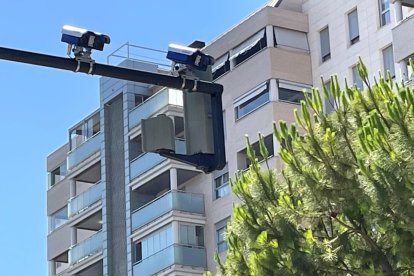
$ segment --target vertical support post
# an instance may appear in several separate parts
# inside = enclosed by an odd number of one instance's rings
[[[71,179],[70,180],[70,186],[69,188],[70,198],[72,198],[76,196],[76,180],[77,179],[73,178]]]
[[[51,276],[55,276],[56,274],[56,268],[55,261],[51,260],[53,261],[50,261],[48,262],[49,266],[49,275]]]
[[[177,221],[173,221],[172,224],[172,234],[173,244],[178,244],[179,242],[179,222]]]
[[[279,96],[278,89],[277,80],[275,79],[270,79],[269,83],[269,87],[270,101],[277,101],[279,100]]]
[[[403,17],[402,4],[400,0],[398,0],[394,2],[394,10],[396,22],[397,23],[403,20]]]
[[[177,168],[172,168],[169,170],[170,178],[170,190],[177,190],[178,188],[177,170]]]
[[[71,246],[73,246],[77,244],[77,229],[75,227],[71,227]]]
[[[274,44],[274,35],[273,26],[271,25],[267,25],[265,29],[266,29],[266,37],[267,47],[272,47],[276,46]]]

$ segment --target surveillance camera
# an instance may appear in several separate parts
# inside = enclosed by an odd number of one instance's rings
[[[186,65],[195,69],[202,71],[206,71],[208,66],[213,65],[215,61],[213,57],[203,53],[198,49],[184,46],[175,44],[170,44],[168,49],[167,58],[171,60],[176,63]]]
[[[89,31],[85,29],[67,25],[64,25],[62,29],[62,34],[61,41],[67,43],[76,47],[82,47],[88,49],[93,49],[101,51],[103,50],[105,44],[110,44],[110,37],[106,35],[100,33]]]

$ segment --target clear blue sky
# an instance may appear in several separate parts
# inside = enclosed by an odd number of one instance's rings
[[[98,77],[0,60],[0,125],[1,129],[0,144],[0,276],[14,276],[47,275],[46,246],[47,228],[46,207],[46,156],[68,140],[68,128],[97,108],[99,104]],[[22,0],[20,1],[2,1],[0,21],[0,46],[23,49],[64,56],[66,52],[66,45],[60,42],[61,25],[68,24],[84,27],[111,35],[112,43],[103,52],[93,57],[99,62],[106,62],[106,56],[126,41],[136,44],[165,50],[170,42],[188,44],[196,39],[210,41],[264,4],[266,0],[210,0],[150,1],[137,0],[103,1],[90,1]]]

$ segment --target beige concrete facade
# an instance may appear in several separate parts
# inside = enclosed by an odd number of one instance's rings
[[[186,144],[182,132],[183,102],[174,98],[175,92],[156,87],[105,78],[101,79],[101,108],[71,128],[71,141],[52,153],[47,160],[47,170],[50,176],[47,194],[47,214],[49,218],[48,253],[49,275],[129,275],[201,275],[203,271],[217,271],[213,256],[218,250],[225,259],[225,242],[221,241],[221,233],[238,199],[229,189],[228,178],[247,168],[245,135],[249,136],[254,147],[260,131],[265,137],[265,144],[273,151],[267,163],[280,170],[282,163],[277,155],[279,146],[272,134],[272,122],[280,120],[294,122],[293,110],[298,108],[299,100],[303,97],[302,90],[319,85],[321,75],[327,77],[334,73],[352,79],[352,69],[358,55],[362,56],[372,75],[384,69],[383,50],[392,44],[396,79],[407,79],[406,59],[414,54],[414,49],[409,42],[412,19],[412,1],[392,1],[388,11],[381,11],[380,0],[329,0],[284,0],[271,2],[248,17],[207,45],[203,50],[217,59],[217,65],[213,71],[214,81],[224,86],[223,108],[227,165],[222,171],[205,174],[191,166],[162,158],[156,154],[141,152],[141,119],[163,114],[173,119],[177,149]],[[320,31],[328,26],[330,57],[322,62]],[[348,15],[357,10],[359,39],[351,43]],[[127,60],[125,64],[140,70],[141,62]],[[389,16],[389,23],[381,25],[381,15]],[[144,101],[137,103],[137,96]],[[151,70],[160,70],[154,65]],[[112,133],[115,125],[117,133]]]

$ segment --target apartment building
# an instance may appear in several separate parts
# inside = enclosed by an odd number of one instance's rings
[[[414,1],[362,0],[285,0],[270,2],[207,45],[203,50],[217,59],[212,71],[214,80],[224,86],[223,103],[227,165],[222,171],[206,174],[188,165],[164,158],[152,153],[142,153],[140,120],[162,114],[173,118],[177,152],[186,153],[185,144],[182,91],[145,84],[102,77],[100,81],[100,108],[69,129],[69,141],[47,157],[47,168],[49,179],[47,197],[47,212],[49,223],[47,254],[49,265],[49,275],[132,275],[201,275],[205,270],[216,271],[213,253],[218,252],[223,259],[227,248],[224,238],[226,222],[231,216],[232,205],[238,200],[229,189],[229,178],[250,166],[246,156],[245,133],[251,137],[253,147],[257,147],[257,133],[261,132],[265,137],[265,143],[272,154],[268,161],[273,167],[280,168],[281,163],[277,155],[278,145],[272,135],[272,120],[294,121],[293,111],[303,97],[302,91],[320,83],[321,74],[327,81],[330,74],[337,73],[360,87],[364,86],[356,73],[355,64],[357,55],[362,56],[372,75],[389,70],[392,76],[407,83],[411,73],[407,67],[407,59],[414,54],[413,35],[414,19],[410,16]],[[162,73],[168,73],[168,67],[127,57],[119,66]]]

